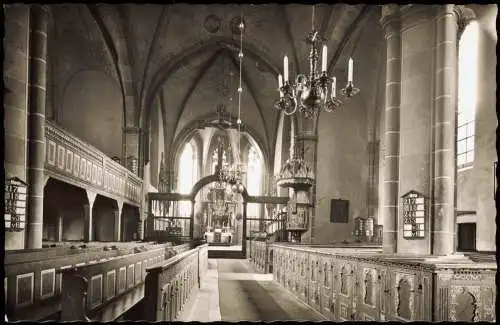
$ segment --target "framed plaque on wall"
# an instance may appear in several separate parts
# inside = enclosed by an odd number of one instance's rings
[[[403,237],[406,239],[420,239],[425,237],[425,230],[426,208],[426,199],[424,195],[415,191],[411,191],[401,197],[401,212],[403,215]]]
[[[333,223],[348,223],[349,209],[349,202],[348,200],[338,199],[332,199],[331,202],[331,212],[330,221]]]

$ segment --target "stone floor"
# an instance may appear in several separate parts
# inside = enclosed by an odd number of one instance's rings
[[[303,320],[316,321],[325,320],[322,315],[312,309],[308,306],[291,295],[277,283],[272,280],[272,274],[264,274],[257,272],[247,260],[209,259],[209,270],[203,278],[200,290],[194,293],[184,307],[178,320],[183,321],[198,321],[202,322],[223,321],[246,321]]]

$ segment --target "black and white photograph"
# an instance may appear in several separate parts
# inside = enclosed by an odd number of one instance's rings
[[[273,2],[54,3],[9,1],[3,4],[4,226],[4,316],[6,322],[116,322],[121,321],[174,322],[319,321],[342,322],[496,322],[497,160],[497,4]]]

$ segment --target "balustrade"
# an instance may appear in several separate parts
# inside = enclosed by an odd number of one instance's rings
[[[46,175],[74,185],[79,187],[93,189],[98,193],[113,198],[118,198],[134,205],[140,205],[142,185],[142,180],[132,172],[109,157],[99,150],[56,125],[46,120],[46,152],[45,171]]]
[[[277,282],[332,321],[353,320],[386,321],[492,321],[496,319],[495,310],[496,290],[495,283],[496,265],[492,263],[476,263],[465,260],[443,264],[421,257],[399,259],[394,256],[385,256],[379,253],[379,249],[320,248],[305,247],[297,245],[269,244],[264,251],[262,242],[249,242],[256,255],[250,260],[257,265],[265,261],[267,257],[258,256],[257,252],[272,252],[273,274]]]

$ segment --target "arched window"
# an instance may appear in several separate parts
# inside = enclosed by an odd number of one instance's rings
[[[218,160],[219,148],[216,148],[213,153],[212,156],[212,169],[211,167],[212,174],[215,173],[216,167],[218,163]],[[227,166],[228,164],[227,158],[227,154],[226,150],[223,150],[222,153],[222,164],[223,166]]]
[[[247,190],[250,195],[257,195],[261,194],[262,165],[260,157],[255,147],[251,146],[249,150],[248,158],[247,179]]]
[[[187,194],[191,192],[193,186],[198,179],[197,156],[192,144],[191,143],[187,143],[184,148],[180,157],[178,169],[179,173],[178,182],[178,192],[180,193]]]
[[[247,175],[247,192],[251,195],[260,195],[261,193],[262,167],[262,163],[258,152],[255,147],[251,146],[249,150],[248,156]],[[260,211],[261,205],[256,203],[249,203],[247,206],[247,215],[250,217],[260,217]]]
[[[198,162],[197,155],[195,149],[191,143],[186,143],[183,150],[179,161],[178,172],[178,192],[184,194],[189,194],[198,179],[198,168],[197,164]],[[178,206],[179,208],[179,217],[188,217],[191,213],[191,202],[187,201],[180,201]]]
[[[475,116],[477,97],[477,69],[478,47],[478,23],[473,20],[465,29],[459,41],[459,51],[458,95],[457,140],[457,155],[456,159],[458,168],[466,167],[472,165],[474,160],[475,132]]]

